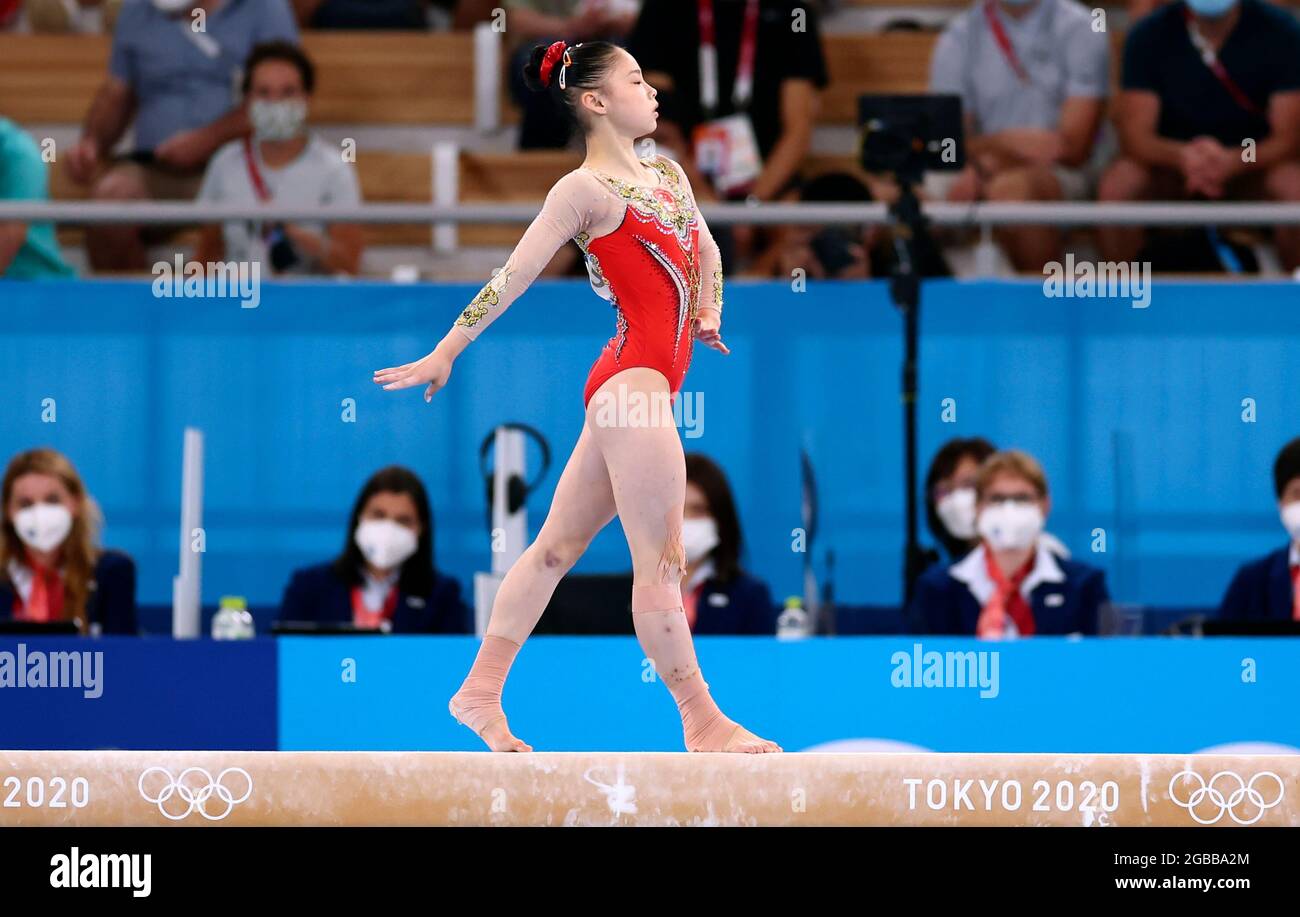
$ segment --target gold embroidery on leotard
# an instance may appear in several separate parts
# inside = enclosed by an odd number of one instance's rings
[[[688,240],[690,227],[695,223],[695,210],[686,199],[676,170],[661,156],[646,163],[664,176],[666,186],[673,201],[671,205],[653,192],[660,189],[648,189],[628,183],[616,177],[594,170],[590,170],[609,185],[622,200],[654,216],[658,221],[672,230],[680,240]]]
[[[501,295],[507,286],[513,269],[504,266],[480,291],[463,311],[453,324],[465,327],[473,327],[486,317],[492,308],[499,305]]]

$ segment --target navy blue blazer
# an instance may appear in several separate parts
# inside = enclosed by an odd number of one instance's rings
[[[693,634],[771,635],[775,633],[777,612],[771,598],[769,587],[762,581],[742,571],[732,582],[724,584],[714,578],[706,579],[697,603]]]
[[[114,549],[104,549],[95,565],[87,599],[86,616],[88,624],[99,624],[103,634],[137,635],[136,603],[136,569],[133,559],[127,553]],[[0,572],[0,620],[7,621],[12,620],[12,612],[17,590],[6,572]]]
[[[1240,567],[1234,576],[1224,596],[1219,609],[1219,617],[1226,620],[1291,620],[1293,612],[1293,589],[1290,574],[1289,557],[1290,545],[1258,559],[1247,563]]]
[[[1056,557],[1040,547],[1038,564],[1043,564],[1043,554],[1048,554],[1060,577],[1039,582],[1029,594],[1036,635],[1097,634],[1100,607],[1109,597],[1103,571],[1085,564]],[[981,606],[970,586],[951,575],[957,564],[932,565],[919,579],[905,616],[905,625],[910,633],[974,636]],[[967,559],[975,558],[973,566],[982,563],[983,552],[973,552]]]
[[[296,570],[284,592],[278,617],[280,621],[335,623],[350,623],[353,619],[351,587],[335,574],[331,561]],[[392,633],[442,633],[447,634],[472,632],[469,609],[461,599],[460,584],[453,578],[436,573],[432,594],[424,596],[411,595],[400,591],[393,615]]]

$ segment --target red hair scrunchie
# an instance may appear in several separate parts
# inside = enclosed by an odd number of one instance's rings
[[[566,50],[566,41],[559,40],[548,46],[541,64],[539,72],[541,84],[545,87],[549,87],[551,79],[551,74],[555,64]]]

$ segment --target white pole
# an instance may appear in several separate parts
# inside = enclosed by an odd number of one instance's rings
[[[196,638],[200,636],[200,609],[202,554],[206,547],[206,537],[202,526],[204,440],[201,430],[187,427],[184,432],[179,555],[179,572],[173,582],[173,638]]]
[[[455,143],[442,141],[434,144],[432,151],[432,159],[434,204],[439,206],[454,207],[459,196],[459,148]],[[457,224],[450,222],[434,223],[433,235],[434,249],[437,253],[453,253],[458,248],[458,231]]]
[[[526,546],[528,530],[526,504],[511,514],[508,504],[508,480],[517,475],[522,481],[527,479],[525,448],[525,435],[522,431],[501,426],[497,428],[494,455],[494,504],[492,510],[494,533],[499,528],[502,532],[503,550],[492,552],[492,572],[504,575],[522,554]]]
[[[480,133],[499,129],[501,121],[500,101],[501,91],[501,52],[502,44],[501,33],[494,30],[490,23],[484,22],[476,26],[474,32],[474,105],[475,127]]]
[[[527,480],[525,433],[502,426],[495,431],[493,504],[491,513],[492,530],[489,534],[491,555],[491,572],[476,572],[474,579],[474,605],[475,631],[480,637],[485,635],[496,593],[506,573],[524,552],[528,536],[527,507],[522,505],[514,514],[508,512],[508,479],[516,474],[522,479]]]

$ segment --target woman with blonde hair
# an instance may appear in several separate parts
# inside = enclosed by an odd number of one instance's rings
[[[81,634],[109,633],[136,634],[135,566],[128,554],[98,546],[103,516],[71,462],[59,451],[39,447],[19,454],[8,463],[0,489],[0,620],[45,623],[75,621]]]

